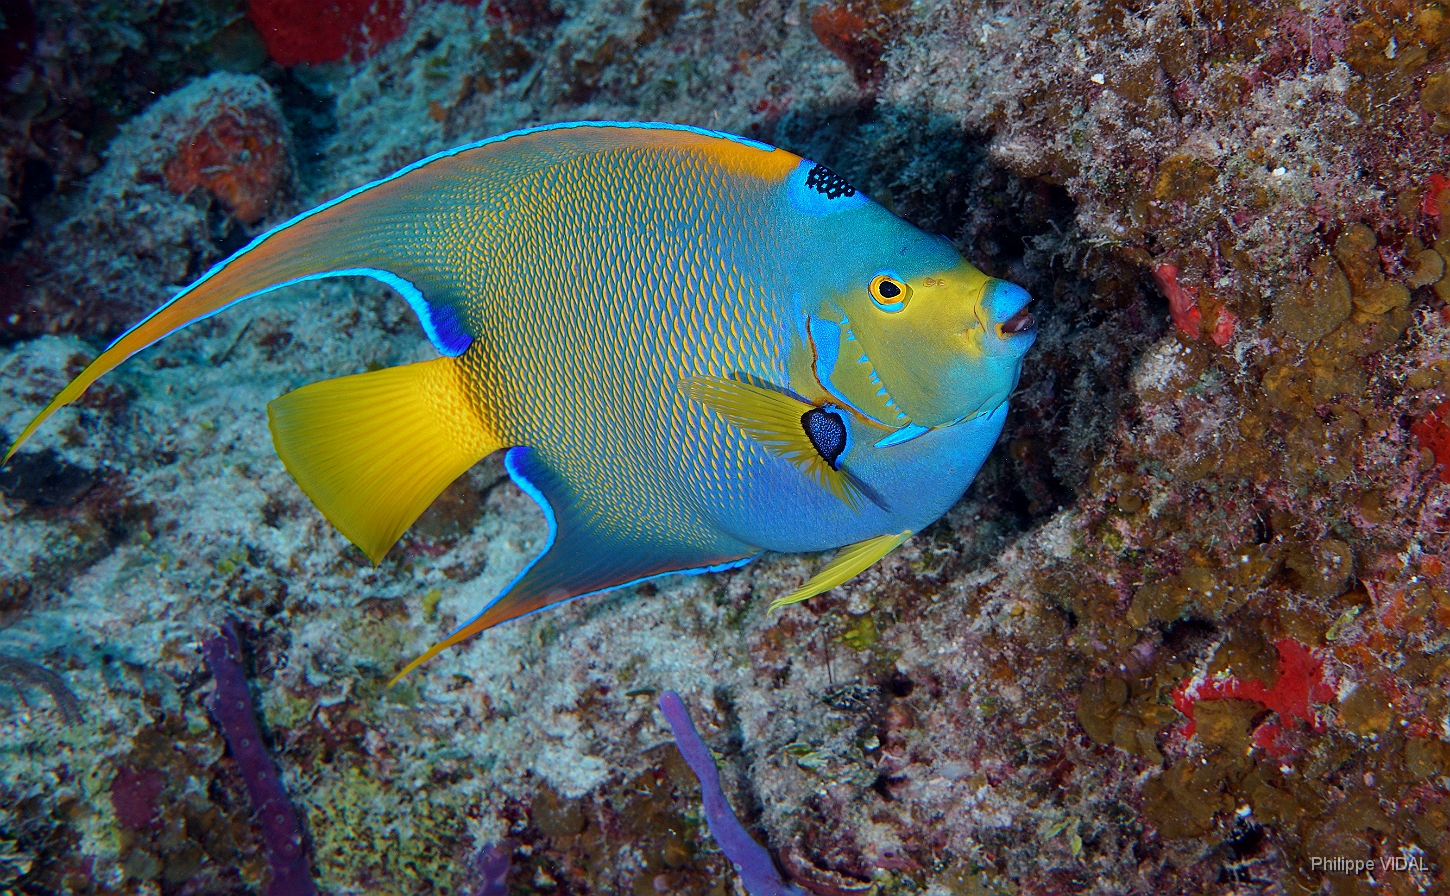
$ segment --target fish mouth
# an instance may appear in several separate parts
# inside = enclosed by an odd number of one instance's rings
[[[1034,333],[1037,325],[1035,318],[1025,307],[997,326],[999,334],[1014,336]]]
[[[1027,308],[1031,300],[1030,294],[1020,286],[1005,281],[997,280],[991,284],[983,303],[990,318],[996,322],[992,328],[998,337],[1005,340],[1030,336],[1035,333],[1037,321]]]

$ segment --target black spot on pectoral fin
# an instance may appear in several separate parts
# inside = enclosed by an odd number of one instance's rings
[[[834,470],[840,470],[839,460],[847,446],[847,430],[845,422],[840,413],[832,409],[815,407],[805,412],[801,418],[801,423],[807,437],[818,454]]]

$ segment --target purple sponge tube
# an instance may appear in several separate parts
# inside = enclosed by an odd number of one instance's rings
[[[659,706],[673,734],[679,751],[700,782],[705,817],[710,831],[739,874],[748,892],[754,896],[806,896],[803,890],[785,882],[777,870],[768,851],[749,836],[730,807],[721,787],[718,769],[708,748],[700,737],[679,695],[671,690],[660,694]]]
[[[507,883],[514,850],[517,844],[509,839],[496,843],[487,844],[476,853],[471,862],[469,870],[477,885],[468,896],[509,896]]]
[[[203,650],[217,687],[208,706],[222,731],[241,772],[255,814],[263,832],[271,879],[266,891],[267,896],[315,896],[300,825],[276,766],[264,746],[256,720],[235,633],[230,623],[222,623],[219,635],[204,641]]]

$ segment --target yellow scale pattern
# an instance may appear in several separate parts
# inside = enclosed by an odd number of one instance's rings
[[[722,166],[707,148],[636,145],[602,148],[540,164],[526,153],[503,160],[492,153],[464,178],[438,185],[442,193],[456,192],[446,224],[438,215],[408,243],[438,254],[415,262],[428,269],[466,257],[457,305],[475,341],[462,358],[480,414],[505,444],[533,446],[561,479],[573,485],[570,519],[629,544],[668,544],[682,554],[748,553],[753,546],[733,543],[712,523],[722,511],[747,507],[742,472],[767,463],[765,451],[683,394],[677,386],[685,376],[747,374],[785,385],[788,342],[799,322],[785,320],[789,236],[772,229],[772,211],[779,199],[771,180],[739,175]]]

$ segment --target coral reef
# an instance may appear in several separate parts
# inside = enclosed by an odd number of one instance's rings
[[[473,893],[491,844],[507,842],[512,893],[729,893],[734,875],[704,827],[691,775],[652,706],[661,688],[678,688],[719,753],[723,791],[795,887],[820,894],[1450,892],[1450,227],[1450,8],[1438,0],[959,3],[618,0],[315,4],[380,18],[317,35],[291,58],[256,23],[269,5],[33,2],[6,5],[0,171],[7,196],[0,296],[0,427],[13,434],[103,342],[266,225],[441,148],[533,123],[590,118],[672,120],[743,133],[818,159],[917,225],[946,234],[982,269],[1030,288],[1041,327],[1000,446],[960,505],[857,581],[772,615],[765,607],[816,569],[815,557],[779,557],[715,577],[665,579],[514,622],[448,655],[392,691],[381,687],[401,661],[477,610],[543,544],[543,518],[491,459],[466,474],[375,569],[315,514],[270,452],[264,403],[300,383],[429,356],[407,305],[374,283],[309,283],[207,321],[137,358],[65,411],[0,478],[0,651],[61,673],[86,712],[75,724],[46,709],[0,718],[0,887],[32,893],[237,893],[263,884],[269,859],[239,775],[206,711],[202,633],[224,612],[245,630],[259,714],[312,841],[311,874],[325,893]],[[1375,861],[1373,878],[1320,860]]]
[[[242,0],[189,4],[182,7],[159,2],[77,2],[73,0],[14,0],[5,4],[0,25],[0,214],[0,233],[7,245],[52,222],[42,221],[49,201],[69,194],[100,166],[100,158],[119,124],[187,79],[206,73],[219,43],[243,15]]]
[[[287,126],[271,86],[256,76],[218,73],[185,86],[124,124],[109,146],[105,165],[88,180],[84,196],[54,225],[68,240],[28,237],[17,250],[31,270],[24,289],[9,305],[11,336],[63,332],[113,338],[189,279],[246,242],[249,231],[289,189],[292,169]],[[107,248],[120,235],[145,234],[144,241],[122,257]]]
[[[170,131],[194,128],[162,168],[165,187],[182,195],[199,188],[207,190],[244,224],[254,224],[266,214],[270,204],[287,179],[289,169],[287,129],[274,103],[264,94],[249,97],[245,86],[223,86],[210,79],[196,85],[205,95],[190,111],[192,122],[166,128]]]

